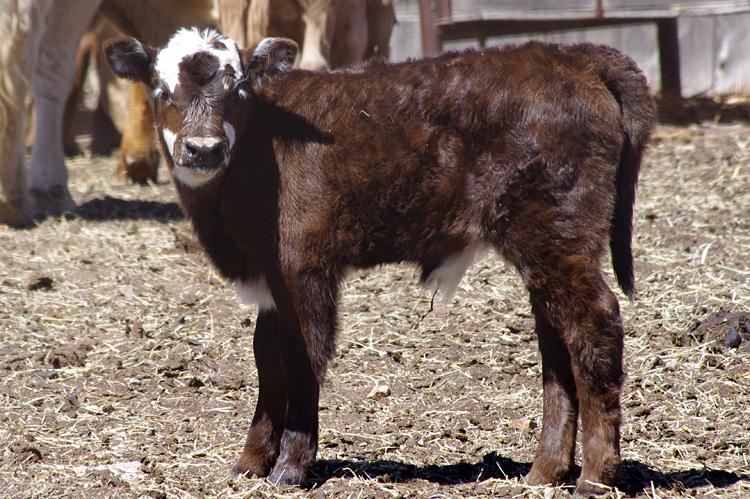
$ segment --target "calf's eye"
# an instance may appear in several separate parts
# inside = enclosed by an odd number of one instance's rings
[[[168,103],[170,99],[169,93],[166,89],[162,88],[157,88],[154,92],[154,98],[164,104]]]

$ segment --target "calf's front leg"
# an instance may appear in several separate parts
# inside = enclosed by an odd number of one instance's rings
[[[282,362],[280,321],[278,313],[274,310],[261,310],[258,316],[254,338],[254,354],[258,372],[259,392],[256,410],[242,455],[232,472],[234,476],[246,475],[263,477],[268,476],[277,459],[287,412],[287,376]]]
[[[324,378],[327,364],[333,353],[337,307],[338,281],[335,273],[320,271],[301,271],[288,274],[295,277],[286,280],[292,283],[291,297],[294,311],[283,314],[293,327],[282,327],[282,361],[287,383],[287,408],[286,419],[280,445],[279,457],[269,477],[270,481],[297,485],[304,481],[317,453],[318,437],[318,407],[321,384]]]
[[[273,483],[301,484],[307,476],[308,471],[316,457],[318,436],[318,408],[320,385],[312,369],[301,334],[291,334],[286,337],[285,354],[283,363],[287,382],[286,391],[288,399],[286,418],[280,443],[279,456],[268,479]]]

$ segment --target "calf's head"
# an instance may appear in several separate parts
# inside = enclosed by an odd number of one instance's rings
[[[144,44],[133,38],[117,38],[106,41],[103,46],[108,61],[116,75],[147,85],[152,91],[156,130],[173,177],[179,182],[189,187],[196,188],[207,183],[229,164],[237,140],[249,118],[250,104],[263,80],[291,67],[298,50],[295,41],[279,38],[266,38],[253,49],[239,49],[233,41],[212,30],[193,29],[180,29],[164,47],[158,49]]]

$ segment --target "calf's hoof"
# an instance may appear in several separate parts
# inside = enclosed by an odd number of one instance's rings
[[[571,480],[573,475],[573,470],[572,466],[563,464],[555,465],[548,463],[543,465],[535,460],[530,471],[525,477],[526,483],[532,486],[550,485],[554,486],[562,484]]]
[[[274,463],[274,459],[265,455],[263,456],[257,453],[250,452],[246,449],[243,453],[238,462],[234,467],[232,471],[232,477],[236,479],[244,476],[249,478],[256,477],[267,477],[271,471]]]
[[[573,495],[574,499],[601,499],[613,497],[613,488],[604,484],[593,482],[586,480],[579,480]]]
[[[277,463],[268,477],[268,480],[273,483],[291,485],[301,485],[307,477],[308,466],[294,465],[290,463]]]

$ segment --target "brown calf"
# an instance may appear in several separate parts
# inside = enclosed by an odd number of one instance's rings
[[[245,449],[234,471],[290,483],[302,483],[317,451],[319,389],[335,343],[338,289],[347,269],[408,261],[421,267],[423,280],[451,295],[478,248],[492,247],[516,267],[529,291],[543,365],[543,430],[528,482],[534,484],[557,483],[571,478],[579,414],[582,422],[583,468],[578,483],[580,493],[597,492],[596,482],[611,486],[620,467],[619,437],[623,334],[617,299],[600,272],[599,262],[609,242],[615,273],[624,292],[633,296],[631,224],[638,170],[652,127],[654,106],[644,77],[631,59],[610,48],[587,44],[564,46],[535,43],[498,49],[474,50],[396,64],[376,60],[329,74],[290,69],[298,46],[288,39],[266,39],[253,50],[238,50],[233,41],[215,33],[182,30],[161,50],[146,46],[134,39],[112,39],[104,47],[115,73],[153,87],[158,136],[183,207],[212,262],[246,300],[260,304],[254,342],[260,392]]]

